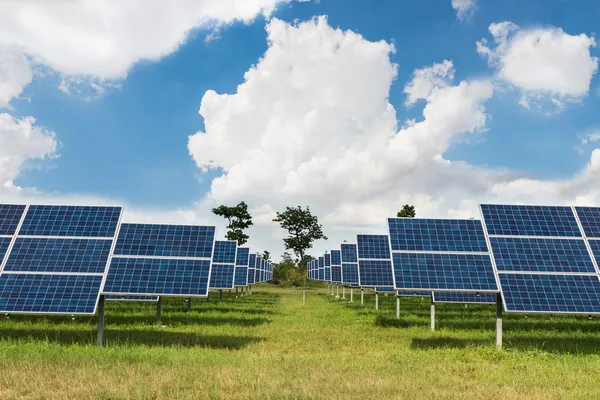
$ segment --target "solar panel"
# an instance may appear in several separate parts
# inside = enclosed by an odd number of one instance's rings
[[[449,303],[472,304],[496,304],[496,293],[484,292],[479,293],[471,292],[433,292],[434,299],[434,303]]]
[[[343,243],[345,244],[341,244],[341,262],[344,263],[358,263],[357,246],[356,244],[347,244]]]
[[[481,210],[486,226],[488,235],[538,236],[547,237],[580,237],[581,233],[571,207],[557,206],[536,206],[514,205],[493,205],[481,204]]]
[[[331,264],[334,265],[341,265],[341,251],[339,250],[331,250]]]
[[[250,249],[246,247],[237,247],[236,264],[234,282],[234,286],[238,286],[243,287],[248,284],[248,277],[249,253]]]
[[[237,242],[233,241],[215,241],[215,246],[213,256],[213,263],[235,264],[236,260],[236,256]]]
[[[426,291],[396,291],[396,296],[401,297],[430,297],[432,296],[432,292]],[[444,292],[447,293],[452,293],[450,292]]]
[[[78,314],[94,314],[103,277],[99,275],[88,275],[26,274],[2,273],[0,277],[0,311],[10,313],[33,313],[48,314],[55,313]]]
[[[390,240],[392,251],[406,250],[411,251],[478,252],[488,252],[483,228],[480,221],[472,220],[427,219],[407,218],[389,218],[388,223],[390,234]]]
[[[107,295],[109,296],[105,296],[105,300],[108,301],[119,301],[140,302],[157,302],[159,298],[158,296],[115,296]]]
[[[387,235],[369,235],[359,234],[357,238],[359,287],[394,287],[394,282],[392,264],[390,257],[389,242]]]
[[[249,257],[248,279],[248,284],[254,284],[255,282],[255,274],[256,258],[256,254],[250,254]]]
[[[233,284],[235,269],[234,265],[230,264],[225,264],[213,263],[212,266],[210,281],[210,289],[232,289],[234,285]]]
[[[2,262],[12,240],[12,238],[6,237],[0,237],[0,264],[2,264]]]
[[[16,231],[25,210],[26,206],[24,205],[0,204],[0,235],[14,235]]]
[[[137,224],[125,223],[121,226],[114,254],[118,255],[168,257],[210,258],[212,255],[215,227],[209,226],[175,225]]]
[[[342,283],[342,269],[341,265],[332,265],[331,270],[331,280],[332,282],[337,284]]]
[[[107,268],[122,211],[122,207],[56,206],[45,205],[13,206],[0,206],[2,229],[6,232],[13,232],[14,236],[6,247],[6,238],[0,238],[0,252],[6,253],[4,259],[0,276],[0,312],[8,313],[73,314],[94,314]]]
[[[322,280],[323,281],[325,277],[325,275],[324,268],[319,268],[318,271],[318,280]]]
[[[257,253],[256,258],[256,264],[255,271],[254,282],[257,284],[261,282],[260,278],[260,274],[262,262],[262,257],[260,257]]]
[[[393,259],[397,289],[420,290],[443,290],[466,291],[498,291],[494,273],[489,255],[483,254],[445,254],[423,253],[393,253]]]
[[[576,213],[581,223],[583,230],[585,234],[588,238],[600,238],[600,207],[575,207]]]
[[[378,293],[394,293],[395,291],[396,290],[392,287],[376,287],[375,290]]]
[[[490,242],[494,255],[497,271],[504,271],[573,272],[588,273],[596,273],[584,239],[546,239],[503,237],[491,237]]]
[[[503,273],[499,275],[507,311],[522,312],[576,313],[600,313],[600,281],[597,276],[583,275],[530,274]]]
[[[104,274],[113,242],[113,239],[76,239],[19,237],[15,242],[4,268],[4,271],[55,272],[78,273],[91,273]]]
[[[342,243],[341,248],[340,255],[341,253],[342,271],[342,283],[345,285],[358,285],[358,265],[357,246],[354,244]]]
[[[44,236],[67,237],[113,237],[120,220],[122,208],[118,207],[61,206],[47,205],[31,205],[28,209],[19,232],[19,236]]]

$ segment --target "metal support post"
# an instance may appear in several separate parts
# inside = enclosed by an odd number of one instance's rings
[[[338,298],[340,298],[339,293],[339,285],[336,285],[336,298],[340,299]]]
[[[350,302],[353,302],[353,288],[350,288]]]
[[[102,347],[104,343],[104,333],[105,321],[104,317],[105,317],[105,295],[100,295],[99,299],[98,308],[98,317],[97,340],[97,346]]]
[[[306,303],[306,290],[304,290],[303,293],[303,307]]]
[[[162,313],[162,297],[159,296],[157,301],[156,310],[156,324],[160,324],[161,323]]]
[[[502,313],[503,311],[502,298],[500,293],[497,293],[496,302],[496,348],[501,350],[502,346],[502,336],[503,332],[502,327]]]
[[[431,301],[431,322],[431,330],[435,330],[435,304],[432,296]]]
[[[219,300],[221,303],[223,299],[222,294],[222,290],[219,290]]]
[[[187,299],[187,312],[191,312],[192,310],[192,299],[193,298],[189,297]]]
[[[361,288],[361,305],[364,305],[364,289]]]
[[[379,308],[379,293],[376,292],[375,295],[375,309],[378,310]]]
[[[228,297],[231,297],[232,291],[233,290],[229,289]]]
[[[396,318],[399,319],[400,317],[400,298],[398,295],[396,298]]]
[[[346,299],[345,294],[345,286],[342,286],[342,299],[346,300],[344,299]]]
[[[238,287],[236,287],[236,290],[235,297],[238,298]]]

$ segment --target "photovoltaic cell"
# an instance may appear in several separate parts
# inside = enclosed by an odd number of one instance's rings
[[[489,255],[469,254],[441,254],[419,253],[393,253],[393,259],[396,281],[396,287],[404,289],[440,290],[481,291],[494,291],[498,290]]]
[[[359,260],[359,285],[362,287],[392,287],[394,286],[391,261],[387,260]]]
[[[234,275],[235,269],[234,265],[230,264],[225,264],[213,263],[211,272],[210,281],[210,289],[232,289],[234,285]]]
[[[19,232],[20,236],[47,236],[94,237],[113,237],[120,219],[122,208],[118,207],[61,206],[41,205],[30,205]]]
[[[485,221],[488,235],[538,236],[551,237],[579,237],[581,234],[574,215],[570,207],[555,206],[532,206],[510,205],[492,205],[484,204],[480,206]]]
[[[20,237],[16,239],[3,271],[57,272],[76,273],[93,273],[104,274],[110,253],[113,240],[105,239],[72,239],[38,238]]]
[[[597,276],[577,275],[520,274],[503,273],[499,274],[507,311],[518,312],[542,312],[565,313],[600,313],[600,281]]]
[[[585,234],[589,238],[600,238],[600,207],[575,207],[578,216]]]
[[[390,252],[388,239],[388,235],[357,235],[358,259],[390,259]]]
[[[358,284],[359,280],[358,279],[358,264],[356,263],[343,263],[342,266],[342,271],[343,283],[346,284]]]
[[[388,218],[392,251],[437,251],[478,252],[488,252],[486,241],[481,221],[475,220],[421,219],[409,218]]]
[[[341,259],[342,263],[358,263],[357,248],[356,244],[341,244]]]
[[[0,277],[0,312],[21,313],[59,313],[82,314],[94,314],[97,299],[103,277],[99,275],[77,275],[25,274],[8,274],[2,273]]]
[[[208,288],[208,279],[210,267],[210,260],[167,259],[113,257],[110,266],[103,293],[119,295],[168,295],[191,296],[206,296]]]
[[[522,238],[490,237],[490,241],[498,271],[555,272],[568,272],[595,273],[595,269],[583,239],[544,239]]]
[[[0,235],[14,235],[24,211],[26,207],[25,205],[0,204]]]
[[[215,227],[207,226],[165,225],[141,224],[126,224],[121,225],[114,253],[115,255],[143,256],[180,257],[203,258],[211,258],[215,233]]]
[[[332,250],[331,253],[331,264],[334,265],[341,266],[341,251],[339,250]]]
[[[479,293],[469,292],[434,292],[434,303],[456,303],[465,304],[469,303],[476,304],[496,304],[496,293],[483,292]]]
[[[213,255],[213,263],[232,264],[236,263],[236,253],[237,243],[234,241],[215,241],[215,247]]]

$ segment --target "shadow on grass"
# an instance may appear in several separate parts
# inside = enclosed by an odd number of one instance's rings
[[[229,325],[247,327],[254,327],[271,322],[266,317],[240,318],[229,316],[202,316],[202,314],[193,313],[186,315],[162,315],[162,325]],[[155,317],[151,315],[113,315],[107,314],[106,318],[107,324],[126,325],[148,324],[150,325],[155,323]]]
[[[468,339],[448,337],[437,337],[435,338],[416,338],[412,339],[411,347],[414,349],[425,350],[443,349],[447,348],[456,349],[463,349],[471,347],[476,347],[487,346],[493,344],[493,339]]]
[[[126,331],[105,329],[105,345],[142,345],[152,347],[205,347],[217,349],[239,350],[249,345],[263,341],[263,338],[244,336],[207,335],[189,333],[152,330],[140,330]],[[70,345],[74,344],[87,345],[94,344],[96,339],[96,331],[76,330],[54,331],[50,330],[22,329],[1,329],[0,334],[0,339],[44,341]]]

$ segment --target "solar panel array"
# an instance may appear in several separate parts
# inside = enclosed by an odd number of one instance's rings
[[[0,254],[2,262],[0,268],[0,312],[9,313],[73,314],[94,314],[98,302],[122,212],[122,207],[61,206],[50,205],[0,205]]]
[[[499,282],[505,309],[512,312],[547,313],[600,313],[600,273],[598,269],[599,253],[594,250],[598,248],[600,217],[600,209],[593,207],[500,205],[482,204],[480,208],[493,257],[494,271]]]
[[[237,242],[233,241],[215,241],[214,251],[212,259],[212,268],[210,278],[210,289],[232,289],[234,286],[234,281],[237,247]]]

